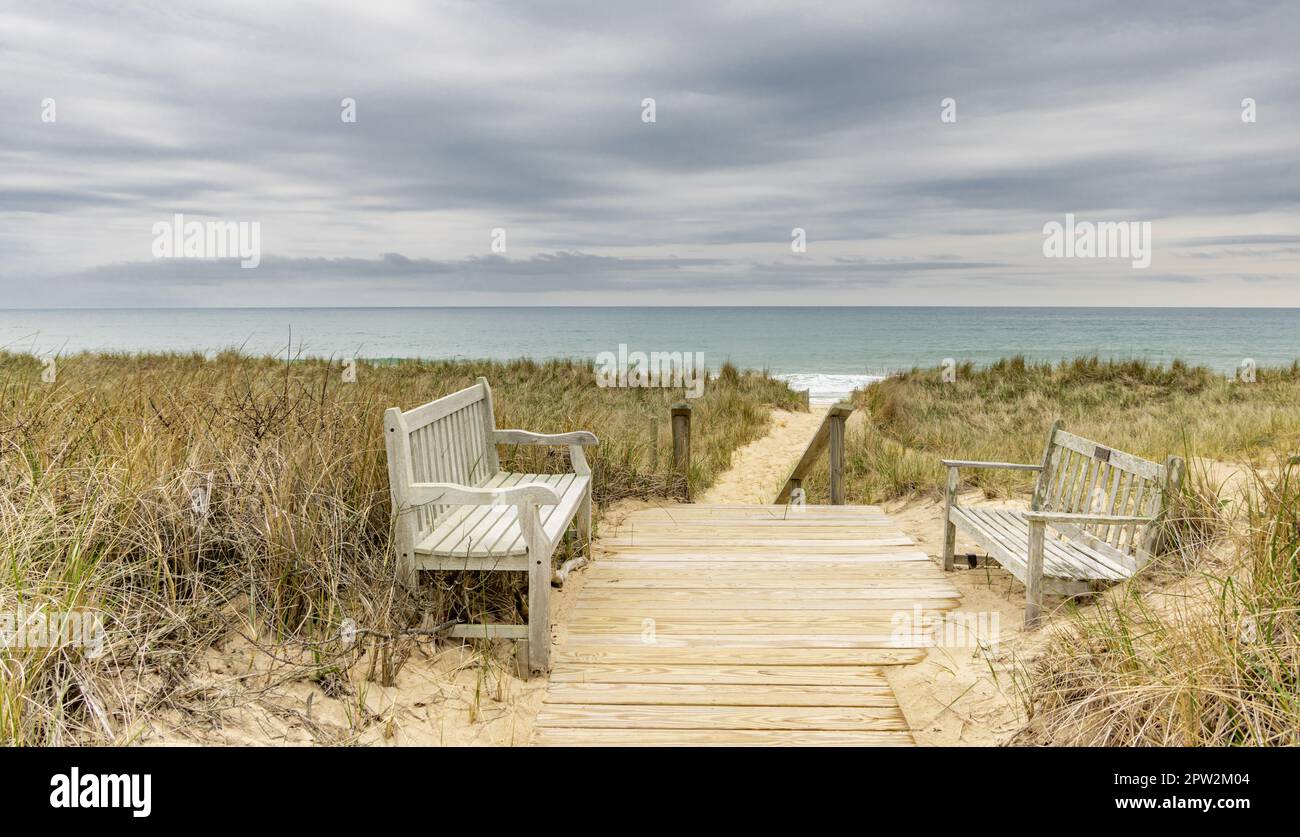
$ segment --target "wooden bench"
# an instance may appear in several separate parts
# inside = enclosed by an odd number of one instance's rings
[[[389,477],[394,513],[396,549],[403,580],[414,583],[418,570],[470,570],[528,572],[528,624],[462,623],[451,628],[452,636],[482,638],[511,638],[521,641],[520,655],[534,672],[548,669],[550,644],[549,611],[553,553],[571,521],[576,523],[580,539],[590,545],[592,507],[591,474],[582,447],[599,444],[595,435],[587,431],[550,435],[495,428],[491,389],[486,379],[480,377],[476,385],[407,411],[390,407],[384,417]],[[529,474],[502,472],[500,467],[497,444],[569,446],[572,474]]]
[[[1185,470],[1182,458],[1170,456],[1163,466],[1064,431],[1059,419],[1051,426],[1041,464],[941,460],[948,470],[945,498],[944,569],[952,572],[957,528],[962,529],[1026,587],[1025,625],[1033,627],[1041,620],[1042,592],[1070,596],[1091,592],[1100,584],[1128,579],[1149,560],[1158,530],[1155,524],[1166,496],[1178,490]],[[980,468],[1014,469],[1039,472],[1029,511],[958,506],[959,470]]]

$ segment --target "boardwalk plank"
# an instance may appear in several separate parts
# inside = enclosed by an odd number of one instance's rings
[[[919,662],[928,640],[896,631],[900,618],[931,617],[956,607],[960,595],[927,556],[876,507],[807,507],[683,505],[639,510],[606,531],[567,620],[558,626],[554,670],[533,739],[538,745],[659,746],[826,746],[907,745],[914,742],[881,667]]]

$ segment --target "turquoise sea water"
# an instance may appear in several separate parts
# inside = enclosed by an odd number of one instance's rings
[[[589,359],[626,343],[629,351],[700,352],[713,369],[728,359],[741,367],[770,369],[820,398],[834,397],[887,370],[938,365],[946,357],[983,363],[1015,354],[1046,361],[1095,354],[1105,358],[1142,358],[1164,363],[1177,358],[1227,372],[1249,356],[1262,365],[1289,363],[1300,356],[1300,309],[1111,308],[767,307],[741,308],[290,308],[50,310],[0,310],[0,348],[39,354],[85,350],[147,351],[154,350],[214,351],[237,346],[250,353],[284,355],[291,335],[294,354],[330,356],[454,358],[574,357]]]

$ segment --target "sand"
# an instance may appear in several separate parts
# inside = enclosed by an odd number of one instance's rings
[[[811,412],[772,411],[772,425],[768,434],[733,453],[731,467],[717,478],[714,484],[695,500],[701,503],[771,503],[789,475],[790,471],[823,420],[827,407],[814,407]]]
[[[887,667],[886,672],[918,744],[942,746],[990,746],[1004,743],[1025,724],[1016,692],[1016,678],[1037,655],[1050,633],[1051,616],[1044,627],[1029,634],[1023,631],[1024,587],[994,562],[981,560],[977,569],[970,569],[964,554],[984,552],[958,531],[956,570],[948,577],[963,596],[958,613],[977,616],[976,623],[990,628],[988,637],[974,638],[962,647],[928,649],[926,659],[917,665]],[[941,564],[943,513],[943,501],[932,499],[910,499],[884,504],[885,511],[937,564]],[[989,501],[977,490],[959,494],[962,505],[1006,505],[1026,507],[1025,501]],[[987,640],[988,648],[979,647],[981,638]]]

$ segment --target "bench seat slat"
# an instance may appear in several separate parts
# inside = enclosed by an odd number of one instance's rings
[[[465,558],[496,559],[525,556],[527,551],[518,522],[517,507],[511,505],[460,507],[413,548],[422,568],[433,569],[430,563],[447,564],[436,568],[474,569],[461,565],[452,566],[456,560]],[[543,532],[548,542],[554,544],[559,540],[585,495],[591,477],[571,474],[519,474],[502,472],[487,482],[489,488],[528,484],[541,484],[553,486],[562,494],[559,505],[542,505],[539,509]],[[427,562],[423,556],[452,560]],[[520,560],[520,570],[527,566]]]
[[[574,489],[574,484],[578,485],[578,499],[581,500],[581,488],[590,481],[590,477],[580,477],[574,473],[554,474],[529,475],[535,482],[553,487],[562,497],[561,503],[557,505],[539,507],[539,515],[543,530],[549,543],[554,544],[558,542],[576,505],[570,506],[564,501]],[[524,551],[525,547],[521,531],[516,526],[513,532],[514,536],[507,547],[512,551]]]
[[[1071,539],[1065,542],[1046,536],[1044,546],[1046,552],[1056,554],[1063,562],[1074,567],[1077,574],[1072,577],[1083,579],[1121,580],[1131,575],[1131,571],[1113,557],[1095,548],[1090,544]],[[996,513],[1001,526],[1014,534],[1017,544],[1022,540],[1027,551],[1028,545],[1028,522],[1019,511],[998,509]],[[1054,531],[1069,538],[1071,534],[1059,526],[1048,526],[1048,533]]]
[[[955,522],[987,547],[989,539],[1001,546],[1009,554],[1000,562],[1023,582],[1029,543],[1028,523],[1019,511],[1003,509],[984,509],[969,507],[956,507],[951,511]],[[1077,580],[1124,580],[1129,574],[1111,560],[1074,542],[1063,541],[1050,537],[1045,539],[1044,558],[1044,575],[1048,577]]]

